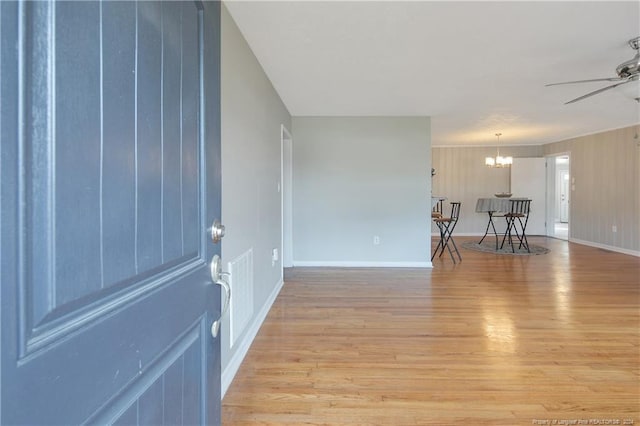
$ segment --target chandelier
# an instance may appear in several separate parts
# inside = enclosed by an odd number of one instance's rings
[[[489,167],[498,167],[496,168],[505,167],[509,167],[513,163],[513,159],[511,156],[505,157],[500,156],[499,149],[499,139],[502,133],[495,133],[498,140],[497,145],[497,155],[494,157],[485,157],[485,165]]]

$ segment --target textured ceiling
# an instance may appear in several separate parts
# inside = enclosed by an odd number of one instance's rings
[[[605,82],[546,87],[545,83],[616,76],[615,67],[635,55],[626,41],[640,35],[640,2],[528,2],[316,1],[232,1],[225,4],[292,116],[432,116],[432,146],[461,145],[495,145],[495,132],[502,132],[501,145],[546,143],[640,123],[640,104],[633,99],[640,96],[640,82],[633,82],[570,105],[564,102],[612,83]]]

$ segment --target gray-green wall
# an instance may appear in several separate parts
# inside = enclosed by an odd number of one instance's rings
[[[222,9],[222,83],[222,219],[227,231],[222,243],[222,258],[225,271],[228,263],[249,250],[253,250],[253,314],[248,325],[230,349],[229,316],[222,322],[222,371],[223,393],[231,380],[281,285],[281,261],[272,265],[271,254],[273,247],[281,251],[281,204],[278,188],[281,173],[280,144],[281,125],[291,128],[291,117],[224,5]]]
[[[293,117],[293,265],[332,266],[429,266],[430,200],[430,119],[426,117]],[[379,236],[380,245],[373,245],[374,236]]]

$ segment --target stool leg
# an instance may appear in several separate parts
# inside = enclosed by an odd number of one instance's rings
[[[443,228],[443,237],[444,245],[447,249],[451,257],[454,264],[456,264],[456,261],[453,252],[449,243],[450,241],[454,246],[454,248],[458,255],[461,261],[461,257],[453,239],[451,233],[450,229],[452,222],[448,222]],[[444,251],[444,246],[440,255],[441,257]]]
[[[459,251],[455,242],[455,241],[451,235],[450,238],[449,238],[454,247],[454,249],[460,261],[462,261],[462,259]]]
[[[507,228],[503,237],[501,245],[500,244],[500,249],[502,249],[506,240],[508,239],[508,243],[512,245],[512,249],[513,247],[511,230],[513,225],[514,218],[510,217],[506,217],[507,223]]]
[[[530,254],[530,250],[528,242],[525,231],[527,221],[523,224],[521,219],[519,217],[518,220],[520,223],[522,231],[522,238],[521,236],[519,248],[523,247],[524,246]]]
[[[450,226],[450,221],[444,228],[443,236],[444,240],[444,244],[446,247],[454,264],[456,264],[456,261],[450,246],[449,244],[450,238],[449,228]],[[443,247],[441,254],[441,256],[444,251]]]
[[[432,262],[441,246],[444,251],[442,232],[442,226],[440,222],[436,222],[436,226],[437,225],[439,229],[440,239],[431,257]]]

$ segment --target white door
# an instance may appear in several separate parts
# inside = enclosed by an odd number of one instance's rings
[[[511,191],[514,198],[522,197],[531,199],[531,209],[526,231],[528,235],[546,235],[545,224],[546,206],[546,162],[545,158],[514,158],[511,168]]]

